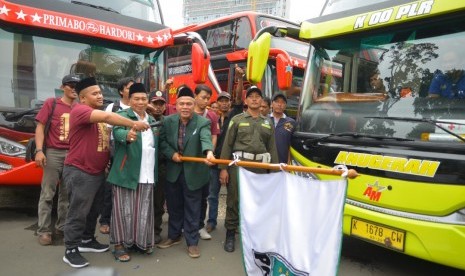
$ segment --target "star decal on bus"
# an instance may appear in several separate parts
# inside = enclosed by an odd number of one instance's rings
[[[137,39],[139,41],[143,41],[144,37],[144,36],[139,33],[138,32]]]
[[[154,39],[153,36],[152,38],[150,34],[147,38],[147,42],[152,43],[153,43]]]
[[[158,43],[162,43],[163,42],[163,38],[159,35],[158,34],[157,39]]]
[[[2,9],[1,7],[0,10],[0,15],[2,14],[6,14],[8,17],[8,12],[12,10],[10,9],[9,9],[5,6],[7,5],[3,5]]]
[[[23,13],[23,10],[20,10],[20,12],[15,12],[17,15],[17,19],[23,19],[21,20],[25,21],[25,16],[26,18],[27,14]]]
[[[285,71],[288,72],[292,72],[292,66],[291,65],[287,65],[285,68]]]
[[[33,22],[37,22],[41,23],[41,20],[43,18],[36,13],[34,14],[36,15],[31,16],[33,20],[31,21]]]

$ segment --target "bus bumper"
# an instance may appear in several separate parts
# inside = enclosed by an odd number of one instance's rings
[[[465,270],[465,225],[449,224],[417,220],[390,215],[369,210],[349,204],[345,204],[343,223],[343,230],[344,234],[370,242],[386,248],[402,252],[406,254],[433,262]],[[403,236],[404,240],[399,240],[399,247],[395,247],[389,242],[378,242],[373,239],[373,235],[377,235],[376,230],[384,231],[385,235],[388,231],[395,237]],[[365,231],[370,232],[366,234],[372,237],[366,237],[359,235]]]
[[[39,167],[33,162],[26,163],[24,158],[13,157],[2,155],[0,155],[0,186],[5,185],[12,186],[36,186],[41,184],[42,176],[43,173],[42,168]]]

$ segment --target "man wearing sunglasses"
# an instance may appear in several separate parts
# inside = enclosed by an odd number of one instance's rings
[[[69,115],[71,110],[75,103],[77,96],[75,89],[76,83],[80,80],[78,76],[74,75],[66,75],[62,80],[62,84],[60,88],[64,91],[62,98],[48,98],[44,103],[36,118],[37,125],[35,133],[36,144],[35,161],[37,165],[43,168],[43,176],[41,184],[41,192],[38,207],[38,240],[41,245],[48,245],[52,244],[52,237],[51,216],[53,203],[53,199],[58,187],[58,204],[57,209],[58,217],[55,224],[54,231],[55,238],[63,238],[63,231],[69,203],[66,188],[61,181],[64,161],[69,148]],[[45,126],[50,117],[50,124],[47,133],[45,133]]]

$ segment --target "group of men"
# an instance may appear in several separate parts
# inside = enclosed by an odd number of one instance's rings
[[[227,230],[224,250],[232,253],[235,249],[235,238],[239,224],[239,205],[237,175],[237,166],[214,165],[215,156],[224,159],[238,158],[242,160],[271,163],[288,163],[290,139],[296,123],[284,114],[287,99],[282,93],[275,94],[272,99],[272,113],[263,115],[260,111],[262,102],[262,91],[254,85],[246,90],[244,103],[242,102],[243,90],[243,70],[236,66],[235,75],[237,84],[235,100],[226,92],[221,92],[217,97],[218,114],[207,108],[213,91],[206,85],[198,85],[193,92],[187,85],[177,88],[176,113],[166,116],[166,93],[172,83],[168,81],[164,91],[153,92],[149,97],[150,103],[145,110],[158,122],[162,122],[159,140],[158,161],[158,178],[154,190],[154,243],[163,249],[180,243],[183,235],[186,241],[188,255],[193,258],[200,257],[199,238],[210,239],[210,234],[217,226],[219,190],[221,185],[227,185],[227,206],[225,224]],[[35,162],[44,169],[38,215],[38,229],[39,243],[43,245],[52,244],[52,238],[64,238],[66,248],[63,261],[76,268],[89,265],[88,261],[79,254],[83,252],[106,252],[110,247],[95,240],[96,221],[100,214],[100,232],[107,234],[110,230],[111,199],[111,184],[105,181],[110,162],[111,126],[123,126],[137,132],[151,128],[146,122],[130,120],[117,114],[118,110],[127,108],[127,91],[134,82],[131,78],[122,80],[117,85],[122,100],[102,111],[103,97],[100,88],[93,77],[81,79],[74,75],[67,75],[62,80],[63,97],[56,99],[47,99],[37,117]],[[52,236],[51,217],[52,203],[57,187],[59,187],[58,218]],[[169,215],[167,240],[161,241],[160,234],[165,200]],[[203,157],[205,163],[183,162],[182,156]],[[44,132],[48,117],[52,119],[48,133]],[[262,169],[250,169],[257,173],[269,173]],[[244,104],[248,107],[244,113]]]

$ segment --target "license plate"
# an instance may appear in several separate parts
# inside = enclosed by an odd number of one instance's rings
[[[388,248],[400,251],[404,251],[405,238],[406,232],[403,230],[396,229],[383,225],[371,222],[357,218],[352,218],[351,223],[351,235]]]

